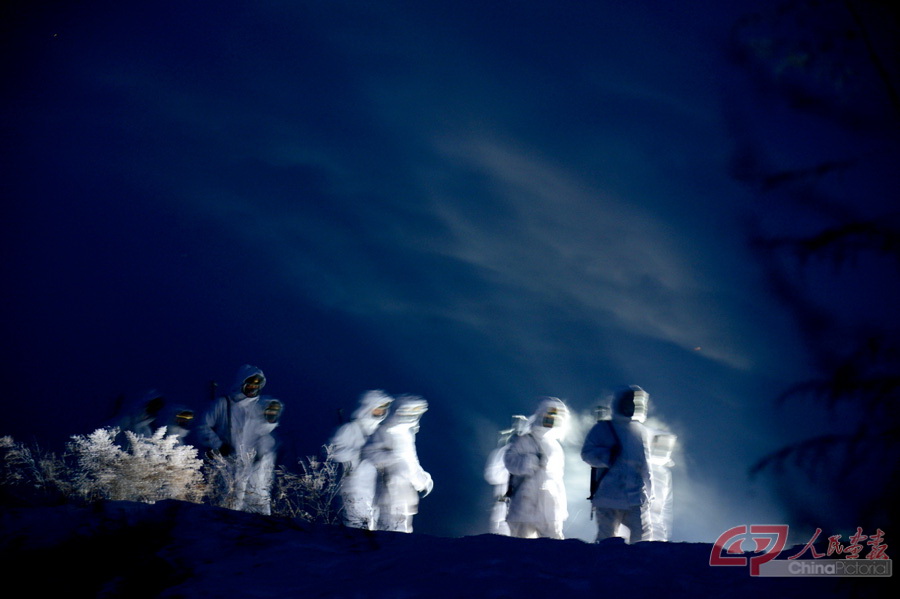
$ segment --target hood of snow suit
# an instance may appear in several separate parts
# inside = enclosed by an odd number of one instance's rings
[[[371,419],[381,423],[387,416],[390,404],[395,400],[383,391],[379,390],[372,390],[364,393],[360,400],[359,406],[354,411],[351,416],[352,420],[367,420]],[[381,406],[385,406],[384,413],[380,416],[373,414],[376,408]]]
[[[253,376],[259,376],[262,380],[259,386],[260,393],[266,384],[266,379],[263,371],[259,368],[249,364],[245,364],[239,368],[232,386],[231,393],[233,395],[240,395],[239,399],[246,397],[243,393],[242,389],[244,384],[247,379]]]
[[[568,408],[560,399],[552,397],[545,397],[539,403],[537,409],[529,419],[530,431],[535,434],[542,435],[550,434],[558,439],[564,438],[570,427],[570,421]]]
[[[166,400],[155,388],[142,393],[138,398],[131,401],[120,413],[116,426],[125,431],[130,431],[140,435],[149,436],[158,428],[166,424]]]
[[[142,413],[151,416],[160,416],[165,405],[165,399],[162,393],[155,389],[150,389],[145,392],[136,400],[132,401],[127,409],[129,413],[135,414]]]
[[[417,396],[402,396],[393,403],[393,409],[388,417],[385,421],[384,426],[391,428],[398,427],[412,427],[418,424],[421,417],[428,409],[428,404],[426,400]]]
[[[641,422],[646,421],[649,405],[649,394],[639,386],[635,385],[631,386],[617,393],[612,403],[612,411],[615,416],[629,418]]]
[[[263,414],[266,421],[270,424],[278,424],[284,409],[283,403],[279,400],[271,398],[263,398],[261,402],[263,409]]]

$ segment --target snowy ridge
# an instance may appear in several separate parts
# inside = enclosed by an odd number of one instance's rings
[[[170,500],[151,505],[127,502],[105,502],[86,507],[5,508],[0,513],[0,551],[6,571],[25,581],[65,581],[69,596],[124,597],[315,597],[370,598],[392,597],[465,598],[662,597],[666,598],[856,596],[857,592],[876,593],[889,581],[751,578],[744,567],[709,567],[710,544],[647,542],[629,546],[614,538],[595,546],[578,540],[520,539],[489,535],[445,539],[426,535],[365,531],[337,526],[317,525]]]

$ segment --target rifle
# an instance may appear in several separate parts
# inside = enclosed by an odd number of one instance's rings
[[[611,421],[606,420],[616,444],[610,448],[610,453],[609,466],[602,468],[592,467],[590,475],[590,494],[587,500],[593,500],[600,484],[615,462],[621,452],[621,443]]]
[[[231,427],[232,425],[232,418],[231,399],[227,395],[225,398],[226,406],[226,433],[228,437],[231,441],[232,433]],[[218,383],[214,380],[210,380],[210,398],[214,403],[218,398]],[[222,445],[227,445],[223,441]]]
[[[509,474],[509,480],[506,492],[500,500],[508,502],[515,494],[518,488],[523,481],[525,477]]]
[[[501,500],[508,501],[513,497],[522,483],[531,476],[529,475],[514,475],[510,472],[509,480],[506,492]],[[508,444],[508,446],[522,438],[530,436],[534,442],[536,441],[531,433],[526,433],[523,435],[514,432]],[[539,462],[544,458],[539,451],[537,455]]]
[[[605,468],[601,469],[596,467],[591,467],[590,474],[590,494],[587,500],[591,501],[594,497],[601,481],[604,476],[608,472],[609,468]]]

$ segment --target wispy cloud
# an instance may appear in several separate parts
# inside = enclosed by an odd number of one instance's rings
[[[430,191],[435,213],[452,234],[439,250],[490,274],[506,291],[505,301],[530,305],[550,305],[592,325],[616,328],[690,348],[715,337],[728,325],[709,311],[709,290],[701,287],[688,259],[678,248],[681,241],[637,198],[622,199],[591,183],[588,178],[574,173],[535,152],[484,139],[442,141],[437,149],[461,173],[474,173],[481,181],[481,197],[483,202],[496,202],[501,208],[470,209],[471,201],[462,201],[451,192],[437,187]],[[711,357],[739,367],[746,367],[745,359],[724,351]],[[485,212],[502,214],[497,218],[481,218]]]
[[[245,97],[217,98],[213,103],[177,86],[154,81],[154,95],[145,94],[139,78],[129,81],[138,107],[153,97],[158,118],[175,123],[201,152],[216,153],[247,181],[261,182],[258,188],[235,189],[238,178],[221,180],[221,163],[215,175],[164,163],[182,169],[179,189],[171,190],[182,207],[189,206],[226,227],[226,237],[259,247],[280,265],[280,272],[301,293],[335,309],[366,317],[432,315],[488,335],[520,355],[545,355],[559,350],[550,332],[560,319],[591,329],[620,331],[689,349],[703,345],[705,357],[742,369],[752,362],[729,338],[734,327],[719,297],[685,252],[685,232],[671,228],[656,210],[665,190],[627,181],[659,176],[631,165],[614,190],[585,169],[588,160],[574,166],[535,139],[527,142],[508,133],[509,123],[492,126],[486,116],[497,115],[497,106],[515,106],[527,115],[537,108],[507,97],[495,86],[486,94],[482,84],[491,80],[482,69],[457,70],[450,56],[440,55],[442,75],[453,74],[458,96],[449,100],[434,93],[433,71],[411,70],[406,78],[371,79],[346,67],[338,72],[348,80],[334,88],[340,132],[318,127],[299,112],[325,113],[326,102],[308,99],[292,113],[286,99],[301,88],[268,86],[278,110],[267,112]],[[640,144],[615,136],[598,140],[594,162],[617,156],[607,170],[618,171],[626,155],[640,165]],[[352,65],[361,47],[342,36],[326,36]],[[400,46],[388,45],[382,50],[408,67],[417,63]],[[640,94],[606,79],[601,93],[632,97]]]

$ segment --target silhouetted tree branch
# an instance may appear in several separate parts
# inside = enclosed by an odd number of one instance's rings
[[[761,214],[783,213],[795,226],[766,227],[761,217],[750,238],[767,273],[771,287],[796,318],[817,365],[815,376],[791,386],[777,398],[777,403],[802,401],[814,409],[841,415],[843,432],[828,432],[795,442],[761,458],[751,469],[751,475],[801,473],[827,488],[866,482],[873,494],[860,499],[856,513],[862,523],[883,527],[896,520],[900,494],[900,312],[896,310],[864,325],[850,316],[850,306],[826,301],[844,292],[851,273],[864,280],[869,294],[883,294],[900,306],[900,211],[896,208],[898,180],[892,171],[873,169],[873,156],[892,169],[900,160],[900,139],[885,144],[884,131],[900,131],[900,102],[897,92],[899,28],[896,3],[855,0],[811,0],[783,2],[775,13],[749,15],[734,26],[732,57],[761,84],[760,93],[777,93],[795,110],[820,117],[822,125],[871,143],[868,151],[862,142],[852,152],[843,146],[832,147],[833,158],[811,162],[803,155],[793,158],[804,166],[769,164],[765,144],[752,140],[750,134],[739,140],[731,174],[759,194]],[[846,182],[857,180],[859,189],[874,188],[880,197],[848,197]],[[834,193],[836,176],[845,184],[843,193]],[[830,280],[820,269],[824,264],[833,267]],[[806,275],[815,271],[815,286]],[[875,174],[877,185],[865,186]]]

